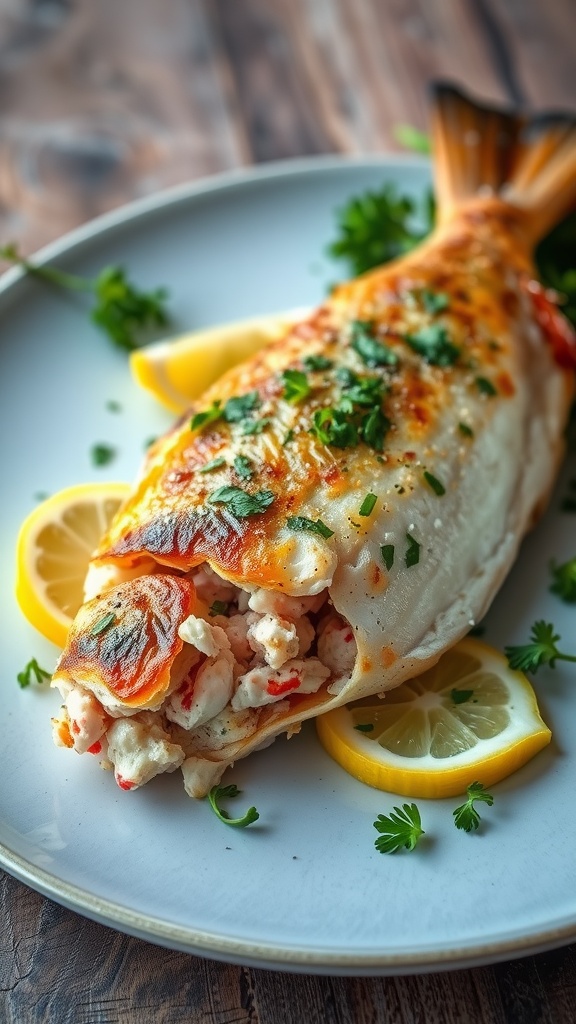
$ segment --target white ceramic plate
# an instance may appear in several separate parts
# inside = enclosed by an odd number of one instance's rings
[[[552,746],[498,788],[480,834],[466,835],[452,827],[452,809],[459,801],[419,801],[427,837],[415,853],[384,856],[375,851],[373,820],[400,800],[358,784],[330,760],[317,743],[313,726],[240,763],[226,776],[243,790],[237,807],[257,804],[261,822],[243,831],[221,825],[206,803],[188,800],[177,775],[161,777],[139,791],[123,794],[93,760],[52,747],[48,720],[59,702],[54,692],[39,688],[19,689],[15,675],[32,656],[51,669],[58,653],[21,618],[11,591],[16,530],[38,495],[80,481],[133,478],[146,440],[168,424],[168,417],[131,383],[126,358],[91,327],[78,301],[57,295],[38,282],[11,272],[0,287],[1,353],[0,397],[2,593],[2,696],[0,718],[0,860],[8,871],[48,896],[92,918],[161,944],[230,961],[309,972],[382,974],[467,966],[551,947],[576,938],[576,825],[573,812],[576,753],[576,673],[565,667],[543,672],[535,679],[543,714],[555,733]],[[334,231],[334,211],[351,196],[386,179],[417,195],[429,182],[427,163],[414,159],[345,160],[330,158],[271,166],[172,191],[91,224],[41,254],[69,270],[91,275],[108,262],[122,262],[141,286],[168,285],[175,321],[182,328],[318,302],[340,271],[324,255]],[[572,461],[546,518],[524,546],[519,562],[488,616],[486,639],[498,645],[524,641],[536,616],[553,620],[569,647],[576,649],[575,610],[548,593],[550,559],[564,560],[575,555],[574,517],[558,511],[559,496],[576,467]],[[98,440],[118,448],[117,462],[103,470],[91,467],[89,449]],[[109,399],[121,402],[121,413],[105,408]]]

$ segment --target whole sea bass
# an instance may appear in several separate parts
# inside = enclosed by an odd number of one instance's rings
[[[187,792],[202,797],[230,764],[284,732],[294,733],[304,719],[363,695],[381,694],[432,665],[483,616],[515,559],[522,538],[544,508],[562,455],[562,439],[574,388],[575,342],[572,330],[535,277],[532,248],[576,201],[576,131],[573,120],[562,116],[528,118],[478,106],[447,85],[434,93],[433,133],[439,225],[427,242],[407,256],[339,287],[321,307],[244,365],[231,369],[149,453],[141,476],[94,555],[86,583],[86,595],[53,678],[65,704],[53,727],[57,744],[97,754],[124,790],[140,786],[159,773],[181,767]]]

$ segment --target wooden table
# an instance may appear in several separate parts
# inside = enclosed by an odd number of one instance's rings
[[[494,100],[525,101],[536,107],[576,107],[574,60],[576,10],[572,0],[389,0],[34,0],[5,0],[0,5],[0,235],[30,252],[76,225],[133,198],[175,183],[251,162],[326,152],[376,152],[395,148],[394,125],[405,122],[425,128],[425,84],[433,76],[451,77]],[[576,946],[496,966],[458,972],[386,979],[361,979],[292,975],[226,965],[161,949],[93,923],[62,908],[1,873],[0,1022],[8,1024],[285,1024],[408,1024],[446,1022],[468,1024],[571,1024],[576,1016]]]

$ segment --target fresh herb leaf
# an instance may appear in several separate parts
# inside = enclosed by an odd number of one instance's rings
[[[368,367],[387,366],[396,366],[399,361],[397,354],[375,337],[373,323],[366,321],[356,320],[352,322],[351,339],[351,346]]]
[[[393,565],[394,561],[394,545],[390,544],[380,546],[381,553],[383,561],[387,571],[390,571]]]
[[[461,434],[466,437],[471,438],[475,435],[471,427],[465,423],[461,422],[458,424],[458,428]]]
[[[252,515],[264,513],[269,506],[275,501],[275,494],[269,490],[262,490],[252,495],[235,486],[221,486],[208,497],[209,504],[224,504],[232,514],[239,518],[244,518]]]
[[[375,841],[375,848],[382,853],[393,853],[405,848],[411,851],[415,848],[421,836],[425,834],[421,826],[421,817],[416,804],[403,804],[402,808],[395,806],[389,816],[380,814],[373,825],[380,834]]]
[[[305,373],[299,370],[293,369],[289,369],[282,372],[281,379],[284,385],[283,398],[290,403],[296,404],[305,400],[311,392],[311,388]]]
[[[394,129],[394,135],[397,141],[407,149],[417,152],[424,155],[430,155],[431,151],[431,141],[429,135],[409,124],[397,124]]]
[[[475,378],[475,383],[480,393],[490,397],[497,396],[498,392],[495,386],[489,379],[481,376]]]
[[[357,405],[368,407],[372,407],[380,404],[385,390],[384,382],[378,376],[358,375],[346,367],[340,367],[336,373],[336,378],[343,390],[343,397],[340,404],[346,399],[353,406]]]
[[[510,668],[521,671],[536,673],[539,667],[547,665],[554,669],[556,660],[576,662],[576,656],[564,654],[558,649],[557,642],[562,638],[555,633],[553,624],[539,620],[532,625],[529,644],[504,647]]]
[[[244,423],[242,427],[242,432],[243,436],[257,435],[261,433],[270,425],[271,421],[269,418],[261,418],[256,420],[249,420]]]
[[[105,466],[112,462],[116,456],[116,451],[114,447],[104,443],[97,443],[92,446],[90,453],[91,460],[93,465],[99,467]]]
[[[434,475],[427,471],[424,471],[423,475],[425,480],[437,496],[441,496],[445,495],[446,491],[444,486]]]
[[[450,296],[444,292],[436,292],[425,288],[420,291],[419,295],[426,311],[433,315],[435,315],[447,309],[450,303]]]
[[[348,418],[348,414],[337,408],[325,407],[314,411],[312,419],[313,424],[309,431],[324,444],[340,448],[345,448],[357,445],[359,441],[358,429]]]
[[[234,468],[236,472],[242,479],[249,480],[252,478],[254,471],[252,467],[252,463],[250,459],[242,455],[238,455],[234,461]]]
[[[198,471],[203,474],[210,472],[223,466],[227,464],[225,456],[218,456],[207,463]]]
[[[394,186],[386,184],[380,189],[367,192],[350,200],[338,214],[337,238],[328,248],[329,255],[345,262],[354,277],[411,250],[429,233],[433,224],[433,212],[429,196],[420,203],[410,197],[399,195]]]
[[[474,690],[462,690],[455,688],[450,691],[451,698],[454,704],[457,705],[467,702],[473,696]]]
[[[408,546],[405,553],[405,564],[407,568],[409,568],[419,563],[421,545],[407,532],[406,537],[408,542]]]
[[[456,827],[469,833],[478,829],[480,822],[480,816],[474,805],[475,801],[484,802],[490,806],[493,806],[494,798],[480,782],[473,782],[467,789],[467,798],[466,802],[458,807],[453,811],[454,823]]]
[[[225,404],[223,411],[224,418],[229,423],[240,422],[249,417],[251,413],[260,407],[261,403],[260,397],[257,391],[253,391],[243,395],[230,398]]]
[[[359,511],[359,515],[365,517],[370,516],[376,504],[377,500],[377,496],[372,493],[368,493],[363,500],[360,507]]]
[[[196,413],[192,418],[190,428],[193,431],[203,428],[209,424],[218,420],[222,417],[223,411],[222,413],[221,402],[217,399],[209,409]]]
[[[212,604],[209,609],[209,615],[212,616],[220,615],[227,616],[230,605],[230,602],[226,602],[218,600],[215,600]]]
[[[404,339],[413,350],[423,357],[428,364],[444,368],[454,365],[460,354],[460,349],[451,342],[446,328],[439,324],[430,324],[411,335],[406,335]]]
[[[391,426],[391,422],[379,407],[375,407],[362,421],[361,426],[361,436],[367,445],[378,452],[382,452],[384,447],[384,441],[387,433]]]
[[[296,531],[306,531],[318,534],[327,539],[334,535],[334,531],[330,530],[320,519],[314,520],[301,516],[295,516],[287,518],[287,526]]]
[[[576,603],[576,556],[562,565],[558,565],[553,561],[551,564],[551,571],[553,578],[553,582],[550,588],[551,592],[557,595],[564,601],[571,604]]]
[[[40,685],[46,680],[51,678],[51,673],[43,669],[39,664],[36,658],[32,658],[26,665],[24,669],[17,674],[17,680],[21,688],[26,688],[34,681]]]
[[[295,431],[291,427],[287,432],[282,442],[283,447],[284,446],[293,441],[295,436]]]
[[[235,784],[226,786],[213,786],[209,792],[208,797],[209,803],[217,817],[225,824],[236,827],[246,827],[253,823],[259,819],[259,814],[254,806],[250,807],[242,817],[233,818],[223,809],[219,805],[219,801],[223,799],[233,798],[239,795],[240,791]]]
[[[322,355],[311,355],[306,357],[302,361],[305,369],[312,372],[328,370],[332,368],[334,364],[332,360]]]
[[[116,620],[116,615],[113,611],[104,616],[94,625],[90,631],[90,634],[94,636],[99,635],[107,630]]]

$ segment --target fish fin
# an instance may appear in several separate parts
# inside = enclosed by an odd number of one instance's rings
[[[523,212],[524,231],[531,245],[535,244],[576,205],[576,117],[558,111],[532,115],[476,103],[451,84],[433,83],[432,138],[435,160],[436,193],[439,223],[448,220],[458,206],[474,197],[495,196]]]

